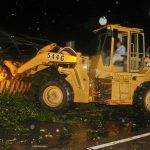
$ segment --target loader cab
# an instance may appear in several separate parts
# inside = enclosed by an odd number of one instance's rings
[[[97,37],[98,37],[98,44],[95,55],[92,56],[91,61],[90,72],[89,74],[91,79],[95,86],[94,92],[97,93],[95,97],[94,96],[94,101],[100,101],[100,103],[106,103],[111,105],[122,104],[131,104],[133,103],[132,99],[134,90],[130,90],[135,88],[136,87],[131,87],[138,83],[137,82],[136,79],[134,82],[134,75],[140,75],[142,68],[144,67],[145,49],[144,34],[142,29],[123,27],[119,25],[108,25],[104,27],[94,31],[95,32]],[[123,56],[117,56],[117,62],[114,61],[114,57],[116,53],[118,47],[116,43],[116,39],[120,40],[125,52]]]
[[[100,76],[100,70],[106,71],[107,73],[110,72],[139,72],[140,70],[143,66],[143,61],[145,57],[145,49],[144,34],[142,29],[123,27],[119,25],[107,25],[107,26],[93,31],[96,35],[97,39],[97,46],[95,51],[96,51],[95,55],[92,57],[91,62],[92,74],[95,76]],[[118,55],[115,59],[117,48],[118,48],[116,42],[118,38],[121,41],[122,45],[125,49],[125,54],[120,56],[121,60],[119,60]]]

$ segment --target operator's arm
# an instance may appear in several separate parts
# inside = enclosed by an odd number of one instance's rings
[[[113,58],[113,64],[115,64],[117,62],[123,62],[125,57],[126,57],[126,50],[125,46],[121,45],[116,51]]]
[[[124,45],[122,45],[116,50],[115,54],[117,54],[121,56],[125,56],[126,54],[126,49]]]

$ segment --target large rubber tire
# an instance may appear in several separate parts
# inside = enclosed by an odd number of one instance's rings
[[[72,88],[68,82],[64,79],[59,78],[57,79],[56,79],[52,81],[47,81],[43,83],[39,90],[38,97],[40,104],[42,107],[47,108],[52,111],[62,111],[66,110],[71,106],[73,99],[73,92]],[[49,88],[50,90],[49,92],[51,92],[51,96],[45,97],[46,90],[48,91]],[[55,96],[53,100],[49,100],[52,99],[53,95]],[[55,102],[58,101],[55,99],[59,99],[59,103]],[[48,102],[47,100],[48,98]],[[47,93],[49,94],[48,92]],[[57,101],[54,101],[55,100]]]
[[[150,95],[150,82],[146,82],[142,84],[137,88],[137,91],[136,89],[134,99],[135,103],[135,108],[136,112],[142,116],[149,117],[150,117],[150,99],[148,104],[147,99],[149,93]]]

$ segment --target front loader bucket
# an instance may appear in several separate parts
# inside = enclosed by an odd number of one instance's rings
[[[4,61],[4,65],[6,66],[0,66],[0,94],[8,93],[13,95],[16,94],[22,94],[26,92],[31,86],[31,81],[29,75],[27,78],[27,75],[22,76],[18,77],[17,78],[12,75],[15,73],[15,72],[18,66],[16,65],[20,64],[21,66],[21,63],[9,61]]]
[[[0,92],[1,94],[6,93],[13,94],[11,95],[18,94],[22,94],[28,90],[31,86],[31,82],[24,81],[22,80],[23,81],[19,80],[15,80],[11,79],[13,80],[4,80],[0,82]]]

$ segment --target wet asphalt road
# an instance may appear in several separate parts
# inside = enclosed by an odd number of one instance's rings
[[[147,138],[143,138],[136,140],[132,141],[121,144],[116,145],[105,148],[100,149],[103,150],[150,150],[150,137],[145,137]],[[50,146],[46,147],[38,145],[34,147],[27,145],[13,145],[9,148],[7,149],[10,150],[31,150],[29,149],[34,150],[84,150],[84,149],[86,150],[86,146],[85,148],[78,140],[78,142],[73,144],[75,146],[71,147],[73,146],[65,146],[61,147],[61,146],[52,147]],[[0,149],[3,150],[3,148]],[[109,142],[108,140],[107,142]],[[93,144],[95,144],[94,142]],[[91,145],[90,143],[89,145]],[[87,145],[88,147],[88,144]]]
[[[3,145],[0,145],[0,150],[59,150],[85,150],[90,147],[107,143],[114,141],[132,137],[146,133],[150,133],[150,123],[149,119],[142,118],[136,117],[130,114],[129,115],[125,112],[120,115],[120,109],[117,114],[115,109],[115,113],[108,118],[108,115],[104,116],[97,113],[93,113],[89,112],[88,117],[90,113],[91,115],[88,119],[83,112],[83,117],[80,113],[79,118],[80,120],[82,116],[83,122],[77,123],[71,125],[63,123],[39,122],[35,121],[31,121],[24,125],[26,130],[24,132],[18,133],[14,130],[13,131],[8,129],[0,128],[0,143],[3,143]],[[149,136],[127,142],[100,149],[101,150],[150,150],[150,136]],[[109,114],[109,112],[104,112],[104,114]],[[99,119],[100,115],[103,117]],[[77,116],[77,114],[74,115]]]
[[[64,125],[63,126],[59,124],[40,123],[34,124],[36,128],[22,135],[20,135],[20,141],[24,141],[26,138],[27,140],[25,144],[15,144],[9,145],[8,150],[62,150],[85,150],[89,147],[103,144],[118,140],[135,136],[150,132],[150,128],[149,126],[145,127],[141,127],[139,126],[138,128],[129,126],[124,126],[123,123],[116,121],[108,121],[106,122],[105,123],[104,128],[99,128],[96,123],[96,125],[91,124],[91,125],[82,124],[78,126],[69,128],[69,134],[64,133],[63,129]],[[150,150],[150,136],[146,137],[127,142],[104,148],[100,149],[103,150]],[[48,132],[50,132],[52,136],[52,138],[45,138]],[[5,139],[9,140],[13,139],[9,134]],[[3,133],[3,135],[7,135],[7,131],[6,133]],[[5,149],[1,146],[1,150]],[[46,131],[40,132],[44,129]]]

